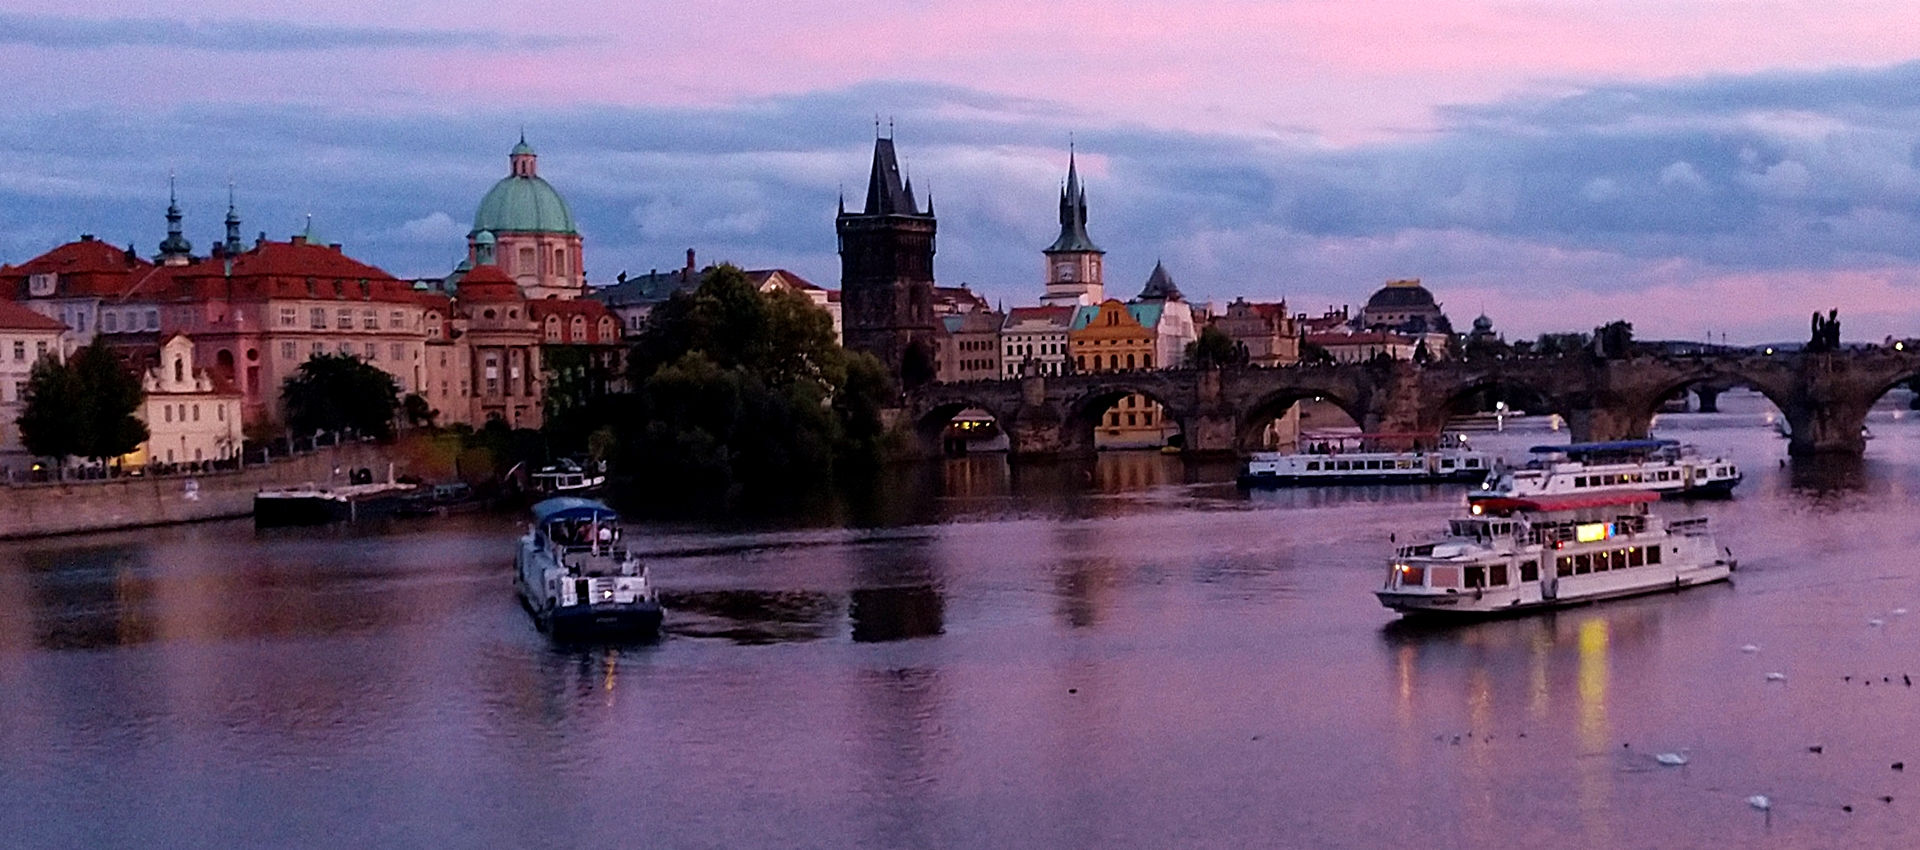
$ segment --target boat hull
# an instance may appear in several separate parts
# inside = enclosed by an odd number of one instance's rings
[[[1474,483],[1486,478],[1486,470],[1470,470],[1463,472],[1435,473],[1419,472],[1399,473],[1382,471],[1324,474],[1243,473],[1237,478],[1240,486],[1250,488],[1272,488],[1306,486],[1333,486],[1355,484],[1399,483],[1404,484],[1455,483]]]
[[[1483,619],[1526,614],[1666,592],[1674,592],[1698,586],[1727,581],[1737,564],[1730,559],[1715,561],[1701,566],[1672,571],[1669,577],[1660,581],[1611,586],[1602,585],[1549,597],[1543,596],[1537,583],[1493,591],[1463,591],[1443,593],[1379,590],[1374,592],[1382,605],[1406,616],[1435,619]]]
[[[554,609],[543,617],[546,630],[556,639],[567,640],[614,638],[620,637],[639,638],[657,636],[662,625],[664,616],[663,608],[657,602],[644,601],[629,603],[609,603],[567,606]]]

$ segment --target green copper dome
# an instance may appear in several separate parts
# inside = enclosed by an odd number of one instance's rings
[[[546,181],[538,176],[518,177],[510,176],[499,181],[483,198],[475,215],[473,231],[512,232],[540,232],[574,234],[577,230],[568,207],[557,191]]]
[[[483,198],[476,212],[472,232],[527,232],[577,234],[575,223],[565,202],[552,186],[536,174],[537,157],[523,138],[510,152],[510,175],[497,182]]]

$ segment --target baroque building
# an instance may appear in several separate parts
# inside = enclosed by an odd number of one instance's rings
[[[509,174],[501,179],[481,198],[469,236],[469,263],[474,266],[491,265],[499,267],[530,299],[575,298],[586,292],[582,239],[565,199],[537,172],[537,155],[523,135],[509,154]]]
[[[850,349],[873,353],[908,390],[935,378],[939,331],[933,309],[936,220],[930,198],[923,212],[915,198],[910,181],[901,174],[892,138],[877,138],[864,206],[860,212],[847,212],[843,199],[835,221],[842,267],[841,296],[845,345]]]

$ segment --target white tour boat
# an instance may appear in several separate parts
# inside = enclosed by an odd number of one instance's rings
[[[1705,517],[1668,521],[1647,511],[1660,495],[1641,491],[1478,501],[1472,504],[1470,517],[1451,520],[1444,539],[1398,547],[1378,597],[1383,605],[1406,614],[1481,616],[1567,606],[1727,580],[1737,562],[1711,538]]]
[[[607,477],[602,469],[584,469],[581,464],[570,459],[563,458],[529,476],[536,492],[552,495],[580,495],[596,491],[607,483]]]
[[[1700,457],[1691,447],[1664,438],[1532,447],[1530,452],[1540,457],[1519,468],[1500,470],[1472,499],[1525,497],[1599,492],[1650,491],[1666,495],[1727,495],[1744,478],[1737,465],[1722,457]]]
[[[1489,474],[1494,460],[1488,453],[1471,449],[1462,434],[1302,434],[1299,452],[1253,452],[1239,482],[1244,486],[1334,484],[1364,482],[1391,482],[1480,481]]]
[[[601,634],[648,636],[658,632],[664,613],[644,565],[626,546],[618,515],[601,501],[559,496],[533,505],[533,524],[521,539],[516,561],[515,589],[540,628],[560,637]]]

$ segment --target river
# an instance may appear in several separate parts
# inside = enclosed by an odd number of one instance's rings
[[[1787,464],[1762,400],[1734,392],[1719,413],[1664,416],[1660,432],[1733,457],[1749,474],[1733,500],[1663,503],[1661,512],[1706,515],[1742,563],[1732,583],[1513,620],[1449,627],[1405,625],[1374,601],[1391,535],[1431,529],[1459,505],[1462,488],[1380,486],[1239,492],[1230,465],[1191,466],[1160,454],[1112,453],[1089,466],[1017,467],[984,455],[917,469],[829,517],[778,528],[658,526],[639,534],[670,606],[668,634],[655,645],[561,649],[537,634],[509,591],[516,517],[470,516],[316,532],[262,532],[230,522],[0,545],[0,843],[32,847],[611,847],[1535,847],[1920,846],[1920,688],[1920,536],[1913,495],[1920,486],[1920,418],[1890,405],[1876,411],[1864,463]],[[1531,443],[1566,440],[1531,423],[1474,440],[1517,459]],[[1661,752],[1683,753],[1686,766],[1658,765]]]

